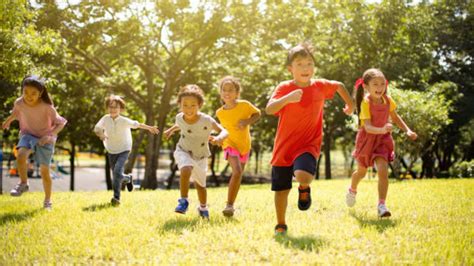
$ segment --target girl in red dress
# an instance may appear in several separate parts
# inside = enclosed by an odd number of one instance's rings
[[[357,160],[358,166],[351,178],[351,185],[346,194],[346,202],[349,207],[353,207],[356,201],[357,187],[360,181],[366,174],[367,168],[375,165],[378,175],[378,186],[379,200],[377,209],[379,217],[387,217],[392,216],[385,204],[388,188],[388,163],[394,160],[394,142],[391,135],[392,127],[389,118],[405,132],[410,139],[415,140],[418,135],[410,129],[396,112],[396,105],[392,98],[387,95],[387,81],[383,73],[377,69],[369,69],[364,72],[363,77],[357,80],[354,91],[356,102],[357,113],[359,117],[359,128],[356,139],[356,146],[352,156]]]

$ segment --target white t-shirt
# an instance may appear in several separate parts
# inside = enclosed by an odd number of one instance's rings
[[[217,122],[213,118],[206,114],[199,112],[199,120],[193,124],[189,124],[185,122],[183,117],[183,113],[177,114],[176,119],[176,124],[179,126],[181,135],[178,143],[177,148],[190,154],[193,158],[198,160],[209,157],[210,154],[209,145],[208,146],[209,141],[208,139],[212,130],[213,130],[212,125]]]
[[[135,129],[139,127],[139,122],[119,115],[119,116],[114,119],[108,114],[103,116],[95,126],[94,131],[99,131],[103,130],[106,138],[103,142],[106,149],[110,154],[117,154],[126,151],[130,151],[132,147],[132,141],[131,128]]]

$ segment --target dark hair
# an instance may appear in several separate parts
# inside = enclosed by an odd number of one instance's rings
[[[184,86],[180,89],[180,91],[178,95],[178,104],[180,104],[183,97],[187,96],[191,96],[196,98],[197,99],[200,106],[204,103],[204,94],[202,90],[197,85],[193,84],[189,84]]]
[[[363,87],[361,88],[362,83],[366,85],[374,78],[379,77],[386,78],[381,70],[375,68],[371,68],[371,69],[366,70],[363,74],[362,78],[357,81],[354,86],[353,95],[354,100],[355,98],[356,106],[356,114],[359,115],[361,110],[361,103],[363,99],[364,95],[364,89]],[[359,121],[359,126],[360,124],[360,119]]]
[[[231,83],[234,87],[236,89],[237,93],[240,93],[241,87],[240,83],[238,79],[232,76],[226,76],[220,80],[219,83],[219,89],[221,93],[224,84],[227,83]]]
[[[286,66],[290,66],[294,60],[298,57],[311,57],[311,58],[315,63],[315,59],[313,53],[313,48],[311,44],[306,42],[303,42],[292,48],[288,51],[287,59],[286,62]]]
[[[107,108],[109,107],[111,103],[115,102],[116,103],[120,106],[121,109],[125,109],[125,102],[122,97],[117,95],[112,94],[106,98],[105,101],[105,107]]]
[[[21,85],[22,93],[25,87],[25,86],[32,87],[36,88],[40,93],[40,97],[42,101],[50,105],[53,105],[53,102],[50,96],[47,91],[45,84],[45,79],[39,77],[34,75],[29,75],[31,76],[26,76],[22,81]]]

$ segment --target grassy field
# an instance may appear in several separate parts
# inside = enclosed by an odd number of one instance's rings
[[[215,264],[239,263],[306,264],[424,264],[474,265],[474,179],[466,179],[406,181],[391,183],[387,204],[393,215],[390,219],[378,219],[376,215],[376,180],[364,180],[359,189],[358,202],[353,209],[345,207],[344,194],[350,180],[345,180],[319,181],[312,183],[314,204],[308,212],[301,212],[296,208],[297,192],[292,190],[287,214],[289,230],[288,237],[274,238],[273,231],[275,220],[272,193],[267,185],[244,186],[239,194],[236,217],[228,220],[221,215],[226,196],[226,188],[209,189],[208,193],[211,215],[209,223],[199,219],[195,207],[197,202],[195,190],[191,190],[191,209],[185,216],[173,213],[179,191],[144,191],[124,192],[121,206],[116,208],[108,205],[112,192],[74,193],[53,193],[54,209],[50,212],[41,210],[43,193],[27,193],[18,199],[6,195],[0,196],[0,265],[34,263],[137,263],[192,264],[210,263]]]

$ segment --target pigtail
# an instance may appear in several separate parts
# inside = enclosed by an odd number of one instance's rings
[[[356,82],[354,86],[353,95],[356,105],[356,112],[357,116],[359,116],[361,111],[361,105],[364,95],[364,89],[362,86],[362,85],[364,82],[365,81],[361,78],[359,78]],[[358,122],[358,123],[360,127],[360,118]]]

